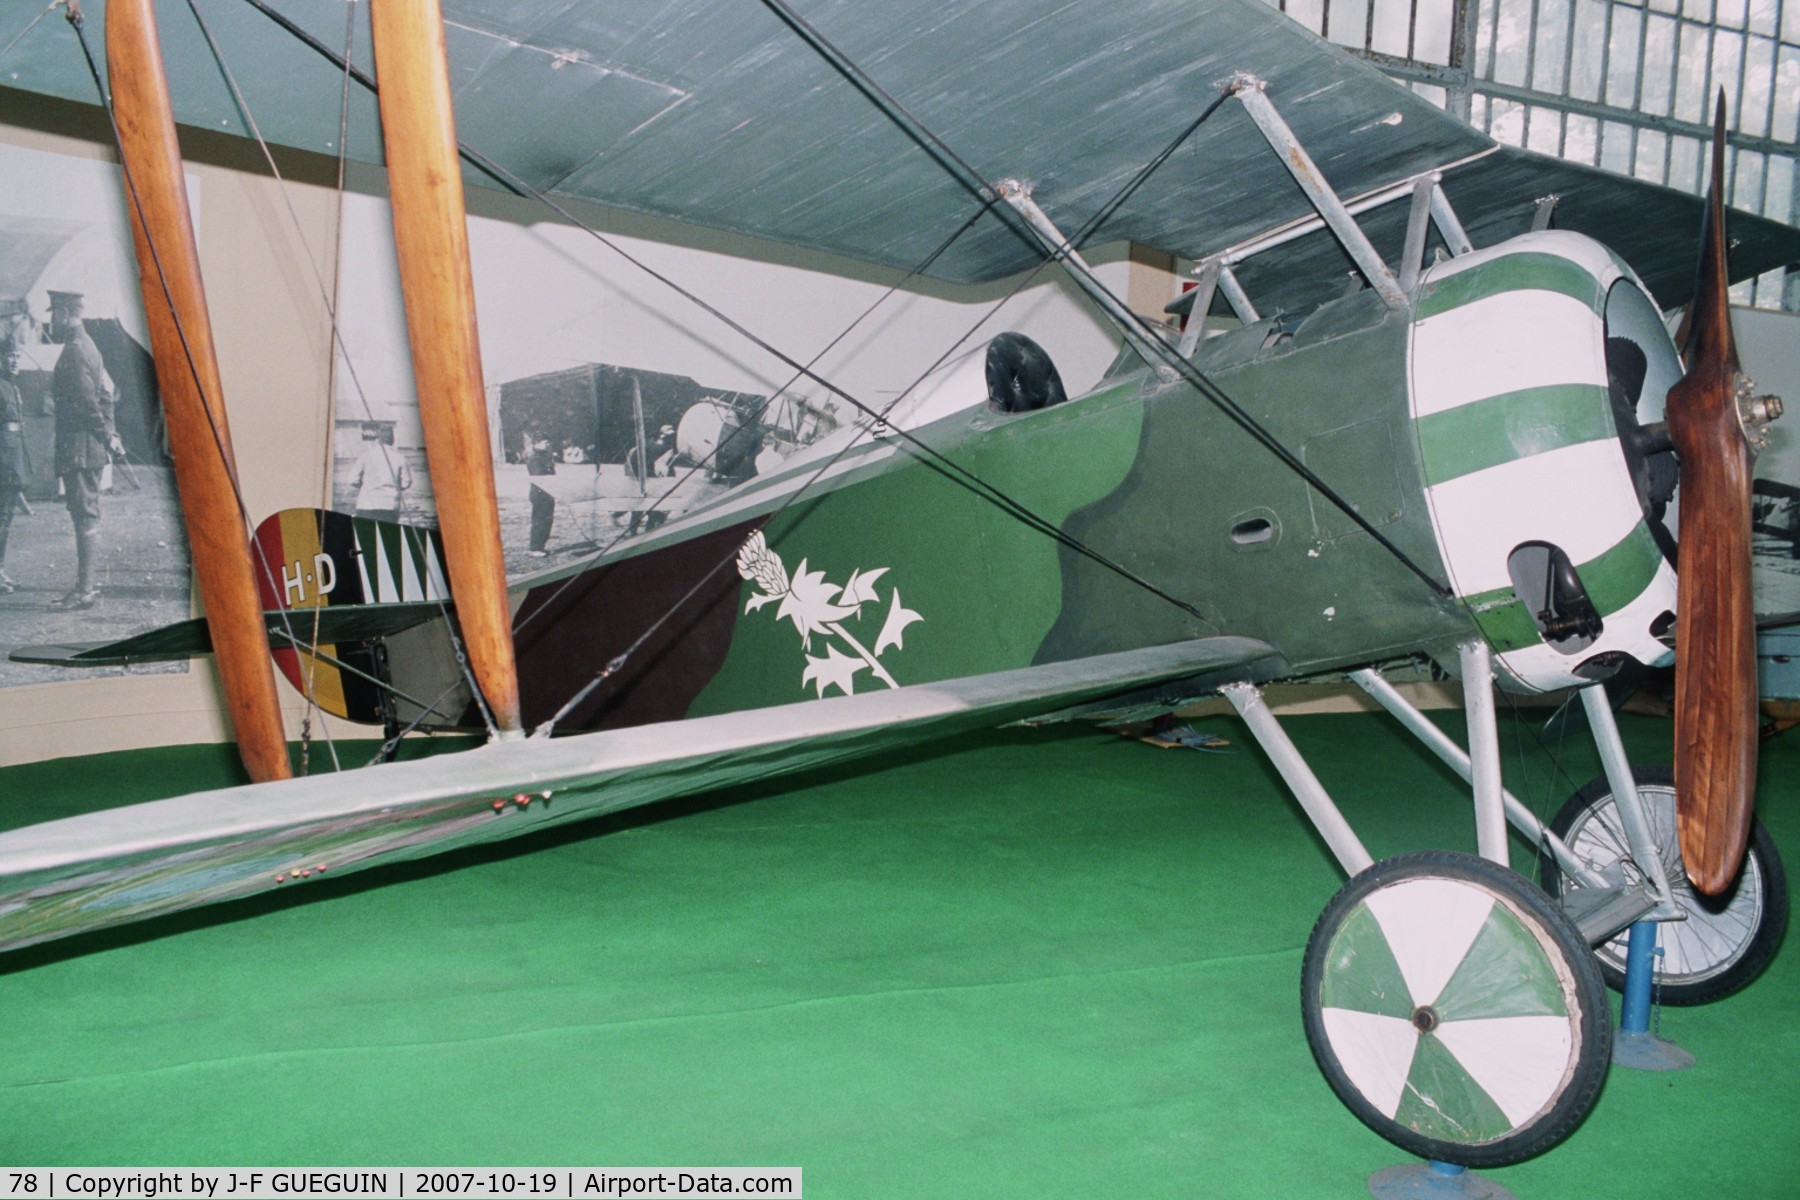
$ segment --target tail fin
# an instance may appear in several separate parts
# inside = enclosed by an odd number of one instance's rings
[[[314,649],[278,648],[274,652],[275,663],[291,683],[326,711],[355,722],[382,723],[392,714],[389,693],[374,681],[388,678],[382,648],[372,634],[353,642],[324,641],[330,628],[343,629],[343,622],[326,620],[326,615],[347,607],[388,606],[417,613],[411,624],[429,618],[450,601],[437,530],[374,520],[320,509],[287,509],[267,517],[257,529],[258,579],[265,610],[285,610],[292,638]]]

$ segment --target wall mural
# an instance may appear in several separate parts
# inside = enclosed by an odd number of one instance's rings
[[[1769,427],[1770,444],[1756,459],[1752,498],[1752,543],[1755,608],[1760,617],[1800,613],[1800,340],[1800,313],[1738,312],[1739,342],[1745,358],[1744,368],[1756,383],[1756,391],[1780,394],[1786,403],[1787,415]]]
[[[783,393],[773,380],[720,361],[716,346],[607,282],[601,248],[557,241],[534,226],[472,214],[469,223],[503,545],[509,576],[560,565],[625,541],[703,503],[839,426],[834,405]],[[337,511],[419,525],[434,524],[435,512],[394,273],[391,219],[385,197],[351,193],[344,206],[339,320],[345,347],[337,372],[332,505]],[[576,277],[570,289],[519,286],[519,281],[559,272]],[[633,338],[630,327],[648,312],[656,336]]]
[[[1752,496],[1752,545],[1757,612],[1761,615],[1800,613],[1800,483],[1771,478],[1759,478],[1754,481]],[[1788,480],[1800,479],[1798,471],[1788,476]]]
[[[8,662],[5,655],[22,646],[106,641],[186,619],[192,612],[189,555],[165,441],[117,167],[103,162],[0,144],[0,687],[119,674],[185,672],[186,661],[121,668],[56,668]],[[198,181],[186,181],[198,220]]]

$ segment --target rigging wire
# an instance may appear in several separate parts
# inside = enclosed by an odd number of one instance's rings
[[[316,643],[309,643],[302,639],[294,638],[280,630],[275,630],[271,635],[287,642],[289,648],[315,656],[325,663],[390,693],[394,696],[424,710],[427,716],[435,713],[447,721],[454,719],[453,715],[442,711],[436,706],[456,688],[457,684],[452,684],[439,695],[436,701],[427,703],[390,682],[386,682],[346,661],[335,656],[318,647]]]
[[[813,383],[867,415],[879,427],[882,417],[875,409],[758,336],[735,319],[659,271],[583,221],[548,194],[530,185],[510,170],[463,144],[459,149],[463,158],[516,194],[537,200],[575,227],[589,234],[619,257],[696,306],[757,347]],[[889,430],[956,481],[1029,526],[1149,591],[1203,622],[1206,616],[1190,602],[1175,597],[1037,514],[906,430],[893,427]],[[244,0],[323,57],[346,70],[371,91],[377,90],[376,81],[261,0]],[[980,198],[985,205],[992,202],[992,195]]]
[[[281,171],[234,74],[195,0],[187,0],[224,81],[274,177],[296,235],[306,252],[305,257],[329,320],[329,338],[343,360],[354,390],[368,418],[373,419],[372,407],[343,340],[337,309],[294,206]],[[347,71],[340,104],[338,173],[337,186],[340,197],[344,189],[348,116],[348,75]],[[347,5],[346,43],[342,58],[347,63],[353,45],[355,5]],[[341,270],[340,255],[333,268]]]
[[[196,1],[188,0],[188,6],[230,91],[236,106],[251,132],[277,185],[277,189],[325,301],[333,340],[337,342],[338,330],[335,308],[324,294],[324,282],[319,273],[311,245],[306,238],[281,171],[267,142]],[[313,716],[319,708],[314,683],[318,661],[308,655],[296,659],[302,666],[304,681],[301,691],[306,703],[301,732],[301,775],[309,774]],[[314,604],[313,609],[313,644],[317,645],[323,605]],[[330,731],[326,726],[325,735],[335,771],[342,769]],[[263,554],[257,555],[273,592],[277,586]],[[328,441],[325,454],[331,453]]]
[[[242,92],[219,51],[218,45],[204,19],[190,0],[189,4],[242,113],[250,127],[279,183],[285,184],[266,142],[242,96]],[[160,284],[169,303],[175,327],[179,335],[188,367],[198,389],[204,394],[193,352],[180,317],[175,314],[166,274],[146,225],[146,242],[150,247]],[[224,449],[224,435],[209,407],[203,405],[216,449],[227,470],[227,476],[241,517],[248,527],[250,518],[233,461]],[[113,116],[110,96],[101,80],[95,59],[85,37],[84,23],[77,5],[71,5],[69,20],[75,28],[85,57],[114,131],[115,141],[118,137],[116,121]],[[331,318],[332,338],[342,350],[343,346],[335,309],[325,291],[322,277],[308,247],[307,256]],[[275,589],[273,570],[261,545],[255,538],[250,538],[252,551],[271,589]],[[281,615],[282,635],[292,646],[299,647],[302,642],[294,632],[289,612],[285,607],[276,609]],[[458,638],[446,611],[445,618],[458,662],[467,677],[469,669]],[[491,734],[495,731],[484,697],[471,677],[468,681]],[[121,154],[121,168],[134,204],[141,214],[142,207],[129,171]],[[281,190],[298,235],[305,242],[304,235],[299,229],[299,221],[284,185]],[[320,611],[314,606],[314,639],[312,646],[316,649]],[[360,382],[356,382],[357,391],[367,409],[367,400],[361,389]],[[340,768],[334,743],[332,749],[334,764]],[[401,694],[390,684],[382,685],[395,694]],[[315,702],[309,692],[309,705]],[[340,120],[347,123],[347,112]],[[356,377],[352,366],[351,371],[353,382]]]
[[[143,213],[143,205],[125,155],[111,95],[101,78],[96,59],[86,37],[85,22],[78,0],[67,0],[66,18],[75,31],[80,48],[94,82],[119,151],[120,170],[154,267],[189,374],[202,401],[200,407],[244,528],[251,529],[252,525],[233,457],[227,450],[225,438],[204,387],[186,327],[174,302],[170,283],[153,235]],[[246,538],[254,559],[273,589],[274,577],[260,542],[253,535]],[[287,608],[278,608],[283,632],[290,641],[296,640]],[[262,633],[267,643],[266,623]]]
[[[307,266],[311,271],[329,322],[329,339],[339,352],[333,355],[333,364],[342,361],[367,419],[374,419],[374,412],[344,341],[344,334],[338,321],[337,304],[333,298],[335,291],[328,289],[299,213],[293,207],[293,196],[288,191],[288,184],[263,133],[230,65],[225,59],[225,55],[195,0],[187,0],[187,7],[212,53],[212,63],[218,67],[238,111],[263,155],[263,159],[275,181],[275,188],[288,212],[288,222],[293,228],[293,236],[299,237]],[[305,774],[310,757],[313,714],[320,706],[314,684],[317,658],[306,657],[304,672],[305,683],[300,692],[306,696],[306,715],[301,726],[301,774]],[[349,77],[345,77],[338,101],[338,137],[337,184],[338,204],[342,210],[347,154],[346,142],[349,129]],[[356,41],[356,5],[350,4],[344,12],[344,58],[347,62]],[[324,445],[324,470],[320,470],[320,482],[328,489],[331,475],[331,444]],[[343,770],[328,724],[323,726],[334,770]],[[313,644],[319,644],[319,624],[325,604],[313,604]],[[328,385],[326,392],[326,405],[330,411],[336,391]],[[342,272],[342,255],[334,255],[333,270],[336,274]],[[397,493],[400,489],[400,471],[390,467]],[[270,588],[274,588],[274,578],[270,578]],[[323,501],[319,509],[330,506]],[[329,421],[328,428],[336,428]]]
[[[1285,465],[1340,510],[1443,599],[1453,597],[1453,591],[1430,574],[1301,461],[1276,436],[1228,396],[1212,379],[1163,343],[1152,325],[1138,314],[1129,313],[1138,333],[1150,345],[1159,359]],[[993,195],[996,188],[843,52],[782,0],[761,0],[764,5],[923,149],[960,185],[982,199]],[[1071,272],[1080,275],[1090,286],[1109,297],[1123,313],[1130,310],[1090,271],[1066,256],[1069,243],[1054,252]],[[996,211],[1017,234],[1034,246],[1041,244],[1023,220],[1006,205]]]
[[[4,58],[14,48],[47,16],[56,8],[65,4],[66,0],[52,0],[4,49],[0,49],[0,59]]]
[[[894,282],[865,309],[853,320],[828,344],[816,354],[806,363],[806,367],[813,367],[836,347],[866,320],[879,308],[909,282],[922,273],[954,244],[959,237],[963,236],[985,213],[989,205],[983,205],[954,232],[942,243],[911,270],[905,274],[904,279]],[[868,430],[878,430],[897,406],[909,396],[935,371],[953,354],[973,335],[974,331],[993,318],[995,311],[999,311],[1000,306],[1019,292],[1020,288],[1012,288],[993,308],[988,310],[965,335],[961,336],[942,354],[914,380],[897,394],[871,421],[868,426]],[[609,542],[585,559],[573,564],[576,573],[563,580],[562,587],[558,587],[543,603],[539,604],[513,627],[513,633],[523,630],[542,613],[559,597],[580,577],[580,570],[596,565],[619,545],[631,533],[619,534]],[[651,506],[643,510],[647,513],[654,513],[661,507],[663,502],[677,493],[682,485],[699,473],[707,469],[707,462],[712,461],[725,450],[725,446],[745,432],[749,426],[741,425],[728,435],[726,435],[707,457],[690,468],[687,473],[675,481]],[[840,461],[857,443],[852,439],[838,450],[808,479],[802,484],[765,518],[765,524],[785,512],[822,475]],[[796,373],[773,394],[766,399],[758,412],[758,418],[778,399],[785,394],[801,379],[801,374]],[[736,560],[736,551],[735,551],[719,565]],[[688,602],[688,597],[684,596],[677,605]],[[707,572],[707,578],[711,578],[717,572]]]
[[[490,708],[473,673],[464,651],[462,638],[458,635],[456,625],[452,620],[445,601],[440,596],[438,606],[460,669],[474,697],[490,739],[496,738],[499,732]]]
[[[547,735],[562,718],[584,701],[599,685],[616,673],[649,638],[722,570],[737,560],[738,550],[713,567],[638,638],[562,706],[535,733]],[[888,413],[935,371],[1009,302],[1033,282],[1052,259],[1045,257],[982,315],[911,384],[892,400],[867,428],[871,432],[880,430]],[[1078,243],[1091,236],[1126,197],[1135,191],[1223,102],[1223,96],[1207,108],[1160,153],[1139,171],[1120,192],[1076,233]],[[853,438],[837,451],[765,518],[765,525],[784,512],[859,443]],[[974,214],[948,240],[933,251],[907,278],[922,272],[996,204],[996,197],[986,196]],[[1120,573],[1205,621],[1201,613],[1120,567]],[[1059,529],[1052,534],[1062,540]]]
[[[656,269],[569,211],[567,207],[479,152],[459,143],[460,156],[515,194],[536,200],[639,270],[717,320],[763,352],[879,423],[882,415],[866,403],[782,351],[715,306]],[[1197,619],[1206,621],[1205,615],[1193,605],[1170,594],[1079,539],[1055,526],[906,430],[892,427],[890,431],[963,485],[1026,524],[1154,594]],[[372,91],[379,90],[373,78],[334,54],[330,48],[260,0],[245,0],[322,56],[352,72],[357,81]],[[977,197],[988,205],[994,197]]]
[[[1045,264],[1040,263],[984,314],[909,386],[896,395],[866,427],[850,438],[783,499],[762,521],[765,526],[785,512],[859,444],[864,433],[875,434],[884,427],[887,415],[933,373],[1006,303],[1014,297],[1035,278]],[[534,734],[547,736],[561,719],[576,708],[604,682],[624,666],[639,649],[690,600],[704,589],[727,567],[737,563],[742,548],[733,550],[712,567],[623,651],[607,663],[593,678],[566,701]],[[989,205],[985,204],[917,270],[922,270],[985,213]]]
[[[629,263],[695,305],[764,352],[879,423],[881,415],[868,404],[779,349],[712,304],[644,262],[594,228],[583,223],[559,203],[484,156],[465,147],[461,150],[466,159],[523,195],[534,197]],[[1086,543],[1065,532],[902,427],[889,427],[890,431],[953,479],[1024,523],[1141,586],[1198,619],[1205,620],[1204,614],[1188,602],[1174,597]],[[247,0],[258,5],[262,0]]]
[[[1377,529],[1205,375],[1164,345],[1147,321],[1132,314],[1151,347],[1180,376],[1347,515],[1439,595],[1452,594]],[[933,157],[947,172],[989,207],[996,193],[967,162],[780,0],[764,0],[765,4]],[[510,190],[534,198],[650,276],[692,302],[761,349],[792,367],[799,378],[806,378],[869,416],[878,426],[882,416],[810,368],[785,355],[715,307],[680,286],[575,217],[565,207],[498,164],[464,146],[462,156]],[[946,473],[1024,523],[1136,582],[1200,619],[1206,619],[1194,606],[1170,595],[1046,521],[904,430],[893,431]],[[261,0],[245,0],[371,90],[376,82]],[[1085,227],[1090,234],[1227,98],[1222,95]],[[1077,238],[1051,253],[1095,288],[1110,295],[1101,282],[1067,258]],[[1009,229],[1035,247],[1042,245],[1017,215],[1003,207],[998,212]]]

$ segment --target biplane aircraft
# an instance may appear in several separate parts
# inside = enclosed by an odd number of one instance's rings
[[[335,58],[345,14],[333,0],[208,0],[193,11],[109,0],[104,41],[157,362],[177,460],[209,621],[103,646],[38,649],[47,662],[114,662],[215,650],[254,784],[0,834],[0,946],[13,947],[594,816],[981,725],[1164,712],[1205,695],[1230,699],[1351,879],[1322,916],[1304,961],[1305,1029],[1326,1078],[1359,1119],[1412,1152],[1468,1166],[1507,1163],[1554,1146],[1594,1104],[1609,1058],[1606,980],[1622,973],[1621,929],[1644,918],[1665,923],[1665,999],[1697,1003],[1742,988],[1770,960],[1787,919],[1784,872],[1750,809],[1756,748],[1747,488],[1755,441],[1780,408],[1736,371],[1728,283],[1800,259],[1800,231],[1733,213],[1728,260],[1717,137],[1711,203],[1497,144],[1253,0],[1077,0],[1049,12],[997,0],[871,5],[741,0],[626,6],[558,0],[456,0],[373,4],[374,71]],[[1091,392],[1066,395],[1051,347],[1009,334],[889,406],[873,405],[791,358],[795,375],[858,410],[862,419],[693,509],[582,562],[506,583],[500,565],[451,108],[473,170],[568,213],[569,197],[660,214],[954,281],[990,281],[1058,262],[1119,329],[1119,358]],[[239,98],[271,140],[317,148],[338,134],[335,98],[347,72],[379,92],[381,122],[352,120],[349,153],[386,164],[441,528],[431,533],[302,510],[270,516],[255,536],[219,460],[228,444],[184,217],[173,122],[240,128]],[[1347,673],[1471,784],[1480,856],[1428,851],[1375,863],[1262,700],[1266,682]],[[349,716],[488,730],[489,744],[459,755],[293,780],[272,699],[271,644],[290,678]],[[1548,828],[1501,786],[1494,692],[1580,691],[1607,773]],[[1131,313],[1087,266],[1081,247],[1125,238],[1198,263],[1183,332]],[[1674,772],[1628,764],[1601,685],[1623,669],[1677,659]],[[21,40],[8,69],[19,86],[91,100],[76,35],[46,27]],[[1465,749],[1407,704],[1383,671],[1425,659],[1462,679],[1471,733]],[[1509,823],[1542,853],[1549,892],[1507,869]],[[1679,348],[1662,312],[1689,304]]]

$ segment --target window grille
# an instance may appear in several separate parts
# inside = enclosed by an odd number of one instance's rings
[[[1788,224],[1800,224],[1800,0],[1266,0],[1310,29],[1358,54],[1500,141],[1697,193],[1704,190],[1713,94],[1723,86],[1727,104],[1727,202]],[[1734,303],[1800,311],[1800,273],[1776,270],[1733,287]]]

